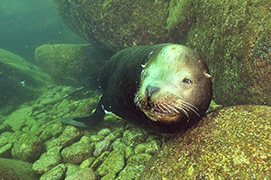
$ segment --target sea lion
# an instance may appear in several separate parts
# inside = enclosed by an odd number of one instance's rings
[[[88,116],[78,117],[64,118],[59,121],[81,127],[86,127],[90,125],[96,124],[103,119],[104,114],[104,110],[112,112],[124,119],[132,120],[142,122],[152,127],[157,128],[162,131],[173,132],[181,128],[187,128],[202,117],[205,113],[210,103],[212,96],[212,87],[211,78],[207,66],[203,60],[191,49],[182,45],[172,44],[160,44],[149,46],[137,46],[128,48],[121,51],[112,56],[106,63],[97,81],[98,82],[103,94],[97,107],[94,113]]]

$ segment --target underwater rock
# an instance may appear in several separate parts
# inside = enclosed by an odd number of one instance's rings
[[[104,138],[104,140],[112,142],[118,138],[122,136],[123,132],[123,128],[119,128],[115,130],[109,134]]]
[[[116,180],[121,180],[127,178],[125,177],[129,177],[129,179],[137,179],[140,175],[144,169],[147,163],[151,158],[152,157],[151,155],[142,153],[143,154],[138,154],[134,155],[129,158],[125,167],[119,174]]]
[[[66,177],[65,180],[75,180],[77,179],[80,180],[78,179],[83,180],[95,180],[96,178],[96,176],[94,172],[91,168],[86,168],[82,169]]]
[[[92,156],[92,157],[89,158],[85,160],[80,164],[80,168],[86,168],[90,167],[93,162],[94,162],[96,158]]]
[[[11,152],[13,145],[14,144],[9,144],[11,143],[7,144],[6,144],[0,147],[0,157],[4,158],[8,158],[11,157]]]
[[[191,1],[181,1],[177,6],[175,1],[173,2],[164,0],[154,1],[135,0],[127,1],[123,0],[117,1],[104,1],[102,2],[97,0],[87,1],[80,1],[72,0],[68,1],[60,0],[54,0],[56,8],[63,19],[65,24],[80,36],[91,43],[106,47],[114,51],[117,51],[135,45],[148,45],[157,44],[162,42],[181,41],[186,37],[183,36],[190,26],[193,19],[189,19],[188,12],[192,11],[191,9],[184,11],[188,5],[185,4],[191,4]],[[175,8],[176,5],[179,9]]]
[[[91,156],[93,151],[94,151],[94,147],[93,144],[81,142],[80,141],[76,143],[75,143],[70,146],[63,149],[61,153],[61,155],[63,159],[64,162],[67,162],[77,164],[83,162],[83,161]]]
[[[60,146],[56,147],[54,147],[49,150],[45,153],[42,154],[38,160],[33,163],[32,169],[39,174],[42,174],[48,171],[62,162],[62,158],[61,157],[60,152],[59,152],[62,147]]]
[[[139,1],[105,1],[101,2],[97,0],[93,1],[82,1],[72,0],[68,1],[60,0],[54,0],[56,6],[65,23],[74,31],[82,37],[91,42],[97,42],[115,51],[136,45],[149,44],[156,44],[166,42],[172,42],[186,45],[194,49],[201,55],[208,65],[212,77],[213,87],[213,97],[216,103],[223,105],[252,104],[267,105],[271,105],[271,33],[270,35],[271,27],[270,11],[271,1],[262,0],[258,1],[249,0],[243,1],[219,1],[185,0],[157,1],[153,2]]]
[[[10,159],[0,158],[0,179],[7,180],[38,180],[38,178],[34,171],[31,168],[31,164],[29,163],[17,160]]]
[[[0,134],[4,133],[5,132],[12,132],[13,131],[10,125],[8,124],[1,124],[4,122],[0,122],[1,126],[0,124]],[[1,117],[0,116],[0,118],[1,118]]]
[[[100,135],[98,135],[94,134],[96,135],[91,135],[90,137],[90,141],[93,142],[98,142],[103,140],[104,138],[104,136]]]
[[[15,159],[23,160],[24,161],[33,162],[36,160],[37,160],[41,153],[42,149],[42,144],[41,139],[34,134],[30,133],[27,133],[27,134],[20,135],[22,136],[16,141],[15,140],[11,153],[12,151],[12,157]]]
[[[97,132],[97,135],[106,136],[110,134],[111,132],[112,131],[108,128],[103,128],[105,129],[101,129],[101,130]]]
[[[64,164],[60,164],[56,166],[47,172],[43,174],[40,178],[40,180],[49,180],[47,179],[54,180],[59,180],[64,178],[66,170],[67,170],[66,166]]]
[[[119,138],[117,139],[113,142],[111,146],[112,146],[113,150],[127,151],[126,150],[127,146],[122,142],[122,138]]]
[[[95,160],[91,165],[90,167],[95,171],[96,171],[96,170],[107,158],[110,153],[109,151],[106,151],[104,152],[97,158]]]
[[[271,1],[267,1],[261,0],[256,2],[252,0],[242,1],[210,1],[192,0],[193,4],[189,9],[197,19],[196,23],[192,26],[188,34],[187,41],[187,45],[196,49],[206,62],[208,66],[212,77],[213,85],[213,98],[216,103],[223,105],[250,104],[271,105],[271,33],[271,18],[270,20],[271,13],[270,9],[271,5]]]
[[[106,60],[110,58],[113,53],[107,50],[101,48],[97,48],[91,45],[65,44],[46,44],[39,47],[35,49],[35,59],[40,66],[49,74],[56,83],[62,85],[66,84],[73,85],[82,85],[89,77],[96,76],[99,72]]]
[[[63,131],[64,128],[61,123],[57,123],[53,122],[54,123],[48,123],[42,126],[41,127],[42,131],[39,136],[42,140],[43,141],[47,141],[54,137],[58,137],[58,135],[60,135]]]
[[[132,147],[128,146],[127,148],[126,146],[125,153],[125,158],[127,159],[133,155],[135,154],[134,149]]]
[[[116,150],[112,151],[101,165],[100,165],[96,171],[96,173],[100,176],[104,176],[109,173],[118,173],[124,168],[125,164],[125,155],[124,157],[125,152],[120,150]]]
[[[67,166],[66,177],[80,170],[82,168],[78,166],[78,165],[70,163],[65,163],[66,168]]]
[[[21,129],[26,123],[28,117],[29,119],[29,115],[32,113],[33,109],[32,107],[23,107],[25,108],[21,108],[11,113],[6,119],[3,124],[5,124],[11,126],[12,130],[15,131],[21,130]]]
[[[143,142],[145,142],[145,140],[147,137],[147,131],[146,131],[143,129],[138,128],[134,128],[134,129],[124,131],[123,136],[123,142],[128,146],[132,146],[134,147],[139,144]]]
[[[101,180],[115,180],[116,178],[116,174],[114,173],[108,173],[108,174],[102,177]],[[126,178],[127,178],[127,177],[126,176]]]
[[[0,147],[8,143],[9,143],[10,138],[13,134],[14,133],[8,131],[6,132],[1,133],[0,138]]]
[[[127,163],[124,169],[121,171],[116,179],[117,180],[121,180],[127,178],[125,177],[129,177],[129,179],[137,179],[140,175],[144,169],[147,163],[151,158],[152,156],[148,154],[144,153],[140,154],[136,154],[132,156],[128,159]]]
[[[53,84],[51,78],[40,68],[33,64],[32,64],[21,57],[17,55],[2,49],[0,49],[0,97],[1,101],[0,103],[0,107],[2,114],[7,114],[12,111],[16,107],[24,102],[30,101],[38,98],[41,93],[46,90],[48,86]]]
[[[140,179],[159,179],[162,177],[166,179],[211,179],[215,177],[217,179],[251,179],[255,178],[260,179],[265,179],[271,176],[271,141],[270,137],[271,125],[271,107],[267,106],[251,105],[241,105],[237,106],[227,107],[211,112],[198,123],[186,132],[178,134],[169,140],[161,150],[152,158],[142,174]]]
[[[120,172],[118,176],[115,180],[122,180],[127,178],[128,176],[129,178],[130,179],[137,179],[140,175],[144,169],[145,167],[145,165],[139,164],[135,166],[136,165],[127,164],[124,169]]]
[[[94,157],[98,157],[101,153],[107,150],[111,143],[109,142],[111,141],[105,140],[103,141],[98,142],[94,151],[93,154]]]
[[[49,149],[56,146],[65,146],[70,144],[74,142],[80,138],[81,137],[81,133],[78,129],[73,126],[66,126],[66,127],[63,132],[58,138],[52,139],[46,142],[45,143],[46,149]]]

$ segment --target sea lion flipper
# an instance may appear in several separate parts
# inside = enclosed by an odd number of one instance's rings
[[[64,124],[75,125],[73,126],[82,127],[88,127],[87,123],[89,120],[90,118],[91,120],[91,115],[87,115],[85,116],[71,117],[65,118],[61,118],[59,121]]]
[[[102,107],[99,102],[99,104],[94,112],[95,113],[89,114],[90,115],[72,117],[62,118],[58,121],[62,122],[60,123],[72,125],[78,127],[84,127],[84,128],[88,127],[92,125],[96,125],[103,120],[105,113]]]

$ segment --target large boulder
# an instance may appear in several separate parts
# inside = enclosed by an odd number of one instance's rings
[[[257,2],[250,0],[244,1],[204,1],[206,2],[198,1],[193,2],[194,16],[198,19],[188,33],[187,42],[188,46],[196,48],[206,61],[211,72],[214,90],[213,92],[215,103],[226,105],[241,104],[260,104],[271,105],[271,28],[271,1],[261,0]]]
[[[32,165],[29,163],[17,160],[8,159],[2,158],[0,158],[0,179],[7,180],[38,180],[38,176],[36,174],[32,169]]]
[[[104,62],[112,56],[112,52],[104,49],[95,47],[89,44],[77,45],[79,44],[47,44],[37,47],[35,53],[35,59],[39,65],[43,67],[43,68],[53,79],[57,84],[81,85],[90,77],[97,75],[100,71]]]
[[[211,113],[206,117],[201,120],[198,124],[184,133],[180,133],[170,139],[162,149],[153,157],[141,176],[141,180],[150,179],[178,179],[255,179],[265,179],[271,177],[271,139],[270,135],[271,127],[271,106],[247,105],[240,105],[238,106],[233,106],[220,109]]]
[[[35,65],[30,63],[21,57],[17,55],[2,49],[0,49],[0,100],[1,98],[0,105],[0,109],[3,108],[14,107],[20,105],[21,103],[35,99],[53,83],[50,77],[40,68]],[[6,112],[9,110],[5,111]]]
[[[89,42],[95,42],[116,51],[129,46],[170,42],[185,44],[196,49],[198,53],[202,55],[207,62],[211,72],[214,89],[214,100],[219,104],[227,105],[242,104],[262,104],[271,105],[271,26],[270,12],[271,1],[261,0],[256,2],[252,0],[240,1],[229,1],[173,0],[169,1],[163,0],[148,2],[142,0],[136,1],[135,0],[129,1],[122,0],[116,1],[80,0],[54,0],[57,9],[64,21],[71,29]]]
[[[175,26],[178,26],[178,38],[181,38],[182,33],[186,30],[189,23],[182,13],[178,14],[178,18],[172,16],[176,16],[170,12],[170,7],[175,5],[166,0],[149,1],[141,0],[132,0],[128,1],[124,0],[115,1],[109,0],[105,1],[93,0],[72,0],[68,1],[64,0],[54,0],[57,9],[59,13],[68,27],[85,39],[90,42],[100,44],[112,50],[117,51],[126,47],[141,44],[155,44],[163,42],[168,42],[172,40],[171,34],[175,31]]]

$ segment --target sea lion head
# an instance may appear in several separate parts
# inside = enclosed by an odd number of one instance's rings
[[[135,96],[134,102],[145,114],[150,120],[164,124],[169,124],[189,122],[191,120],[198,119],[202,117],[206,111],[210,103],[212,96],[212,87],[210,75],[207,67],[204,61],[190,48],[180,45],[168,45],[155,52],[150,52],[149,59],[146,64],[142,66],[141,79],[139,88]]]

